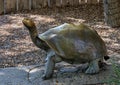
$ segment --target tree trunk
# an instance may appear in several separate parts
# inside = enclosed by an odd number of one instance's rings
[[[110,25],[112,27],[116,27],[120,26],[120,0],[103,0],[104,2],[103,1],[104,5],[104,10],[105,20],[109,26]]]

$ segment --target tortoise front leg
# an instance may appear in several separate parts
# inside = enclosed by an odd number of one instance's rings
[[[45,72],[43,76],[42,75],[42,79],[46,80],[47,79],[51,78],[52,77],[55,65],[54,57],[52,56],[50,56],[50,57],[47,61],[45,65]]]
[[[50,50],[47,54],[47,56],[45,66],[45,71],[43,77],[42,75],[42,79],[44,79],[44,80],[52,77],[53,71],[54,71],[55,63],[54,58],[55,54],[54,51]]]
[[[56,56],[54,51],[50,50],[47,55],[47,57],[45,67],[45,72],[43,76],[42,75],[42,79],[46,80],[47,79],[51,78],[53,74],[55,65],[55,63],[57,63],[61,61],[61,58],[57,56]]]

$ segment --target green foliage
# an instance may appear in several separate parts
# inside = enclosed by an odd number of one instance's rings
[[[109,80],[108,79],[108,84],[111,85],[120,85],[120,66],[116,65],[118,64],[112,63],[113,73]]]

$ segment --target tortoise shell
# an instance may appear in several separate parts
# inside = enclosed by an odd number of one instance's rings
[[[104,42],[95,30],[83,24],[77,25],[65,23],[66,24],[63,24],[59,26],[52,28],[45,32],[41,34],[39,34],[39,38],[46,42],[51,49],[53,49],[57,55],[63,58],[68,59],[81,59],[81,60],[86,62],[87,61],[91,61],[95,59],[104,57],[106,54],[107,56],[106,51],[106,47]]]

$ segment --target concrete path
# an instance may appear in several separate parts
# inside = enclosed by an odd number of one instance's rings
[[[27,78],[29,67],[22,67],[18,68],[20,67],[17,67],[13,68],[8,68],[0,69],[0,85],[33,85],[31,84],[29,83],[31,82],[28,82]]]
[[[8,68],[0,69],[0,85],[58,85],[56,84],[61,85],[61,84],[64,85],[81,85],[87,83],[100,83],[102,80],[107,79],[100,75],[104,75],[104,77],[107,77],[108,77],[110,72],[109,72],[110,70],[105,71],[101,71],[101,73],[100,74],[92,75],[94,76],[90,75],[86,75],[83,73],[55,73],[52,79],[46,80],[43,81],[41,78],[41,77],[43,74],[44,71],[45,70],[41,69],[45,67],[33,68],[37,66],[30,66],[26,67],[18,67]],[[97,80],[94,80],[95,79]]]
[[[36,78],[40,78],[41,80],[41,75],[43,74],[44,70],[43,70],[41,65],[39,69],[38,66],[25,66],[23,67],[16,67],[4,68],[0,68],[0,85],[34,85],[33,82]],[[35,84],[38,85],[40,84]]]
[[[62,73],[56,70],[55,71],[52,79],[46,80],[42,80],[41,77],[43,75],[44,71],[44,66],[37,67],[35,66],[28,66],[24,67],[18,67],[4,68],[0,68],[0,85],[86,85],[86,84],[88,85],[102,83],[106,80],[110,78],[110,77],[113,73],[112,67],[108,65],[106,70],[101,70],[100,73],[93,75],[87,75],[84,73],[68,73],[70,72],[66,73]],[[120,55],[117,56],[120,58]]]

